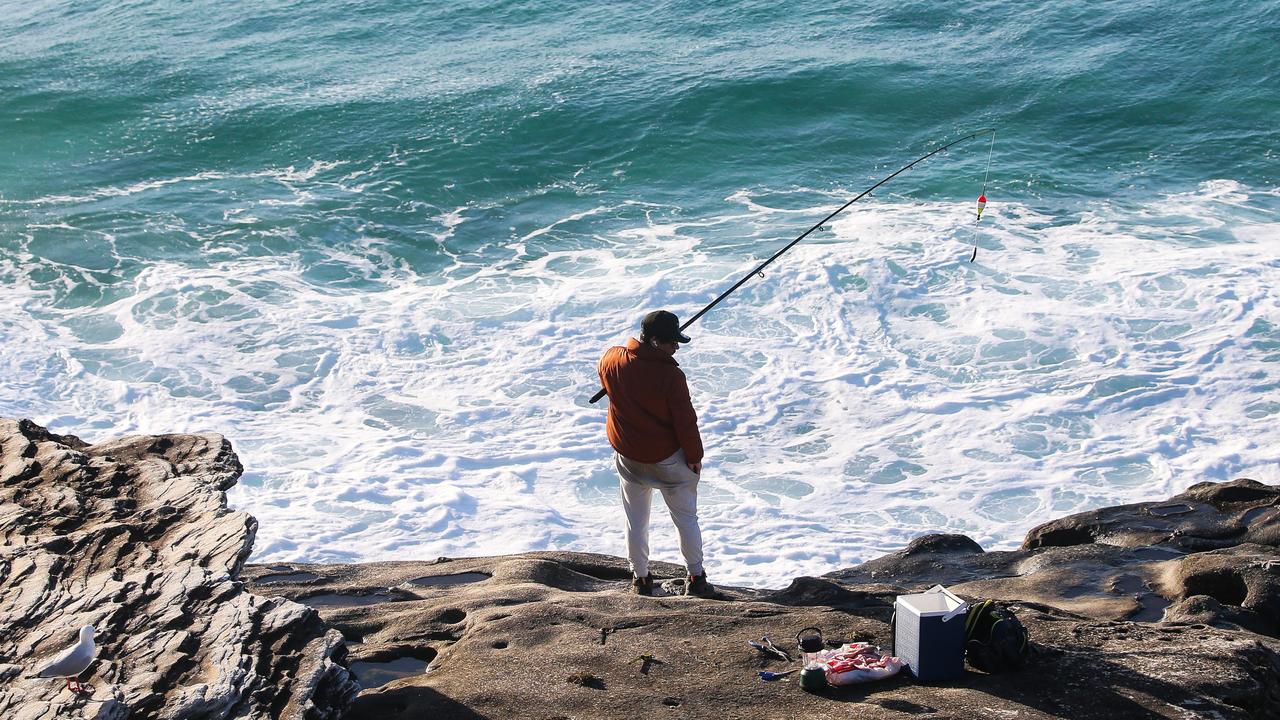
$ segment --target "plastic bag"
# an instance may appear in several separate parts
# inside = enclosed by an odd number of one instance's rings
[[[807,657],[808,662],[819,662],[824,668],[827,681],[831,686],[842,686],[877,680],[893,676],[901,670],[903,663],[901,659],[891,655],[882,654],[878,648],[865,643],[850,643],[838,648],[811,654]]]

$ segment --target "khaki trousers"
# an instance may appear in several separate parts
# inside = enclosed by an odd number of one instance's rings
[[[615,463],[620,476],[621,497],[626,518],[626,537],[630,564],[633,573],[640,578],[648,575],[649,533],[652,490],[661,492],[679,536],[680,548],[690,575],[703,575],[703,547],[697,512],[697,489],[699,476],[687,466],[682,448],[667,459],[651,464],[635,462],[615,452]]]

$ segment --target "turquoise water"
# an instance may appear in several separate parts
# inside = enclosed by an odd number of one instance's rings
[[[399,3],[7,3],[0,18],[0,410],[95,439],[116,433],[215,430],[229,435],[250,469],[232,501],[263,520],[257,558],[322,560],[552,547],[622,552],[600,407],[588,405],[595,358],[648,308],[665,305],[688,317],[752,265],[869,184],[951,138],[994,125],[988,215],[976,226],[971,212],[988,163],[986,139],[968,142],[895,179],[693,328],[696,342],[683,351],[710,448],[703,512],[720,576],[760,584],[858,561],[930,529],[965,531],[989,546],[1009,545],[1044,515],[1173,492],[1196,481],[1249,473],[1275,482],[1277,347],[1280,73],[1277,3],[866,3],[849,10],[811,2],[733,4],[455,3],[415,8]],[[814,505],[849,513],[812,527]]]
[[[717,9],[690,2],[637,10],[620,5],[540,3],[405,9],[394,3],[346,3],[331,8],[304,3],[38,3],[14,4],[6,14],[3,62],[7,121],[3,140],[4,198],[13,202],[209,172],[243,173],[311,163],[399,160],[401,170],[373,177],[381,190],[366,219],[411,232],[413,213],[399,205],[416,201],[438,206],[497,203],[518,213],[503,220],[519,229],[582,203],[582,190],[712,209],[725,195],[742,188],[851,186],[947,137],[991,124],[1002,128],[996,191],[1063,202],[1151,193],[1219,177],[1267,187],[1276,183],[1277,60],[1274,50],[1280,10],[1270,2],[1216,4],[1126,3],[870,3],[858,11],[835,11],[820,3],[749,3]],[[969,199],[971,156],[895,189]],[[190,222],[218,219],[182,214],[197,183],[177,183],[140,211],[169,209]],[[228,189],[253,197],[253,182]]]

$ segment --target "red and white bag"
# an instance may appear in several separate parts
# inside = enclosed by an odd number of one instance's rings
[[[879,648],[865,643],[851,643],[832,650],[826,650],[809,656],[808,660],[819,662],[824,666],[827,682],[833,686],[843,686],[882,679],[893,676],[901,670],[903,663],[901,659],[891,655],[881,654]]]

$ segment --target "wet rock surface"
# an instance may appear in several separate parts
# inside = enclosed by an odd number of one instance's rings
[[[340,662],[344,649],[340,634],[326,626],[311,608],[282,598],[270,599],[246,591],[238,579],[252,546],[256,523],[250,515],[226,509],[224,491],[235,483],[242,469],[228,442],[218,435],[133,436],[90,445],[74,437],[53,435],[31,422],[0,419],[0,717],[17,720],[52,718],[286,718],[339,719],[359,689]],[[73,695],[62,681],[28,678],[40,663],[74,641],[79,627],[95,625],[98,657],[82,678],[94,688],[90,694]]]
[[[1280,638],[1280,512],[1280,489],[1245,478],[1225,483],[1202,483],[1169,500],[1100,509],[1056,520],[1030,530],[1020,550],[984,552],[956,536],[935,535],[914,540],[908,548],[827,576],[846,584],[890,583],[916,592],[939,583],[968,596],[1022,599],[1045,604],[1101,620],[1171,621],[1192,619],[1224,629],[1244,629],[1273,638]]]
[[[1197,488],[1157,507],[1198,498],[1232,497],[1230,502],[1196,499],[1192,510],[1165,514],[1129,546],[1089,541],[1065,545],[1036,544],[1017,551],[987,552],[964,535],[936,535],[919,538],[902,551],[821,578],[799,577],[781,591],[721,587],[718,600],[631,595],[626,561],[606,556],[552,552],[441,561],[249,568],[250,579],[284,571],[318,575],[307,583],[273,585],[274,590],[295,598],[318,592],[370,595],[396,593],[393,603],[320,608],[321,615],[350,638],[353,663],[431,655],[426,671],[383,681],[361,693],[350,718],[630,718],[666,712],[693,718],[945,718],[1280,718],[1280,642],[1273,622],[1280,563],[1266,527],[1258,524],[1277,496],[1249,480]],[[960,681],[924,685],[905,675],[866,685],[814,694],[800,690],[796,677],[765,683],[755,673],[799,666],[763,657],[745,643],[766,636],[794,652],[794,633],[810,625],[822,628],[828,640],[867,641],[890,647],[894,596],[926,589],[940,583],[965,597],[1008,600],[1030,631],[1035,647],[1024,669],[995,676],[972,670]],[[1179,539],[1207,533],[1252,541],[1195,551]],[[659,585],[678,591],[679,567],[659,564],[652,569]],[[1103,510],[1081,516],[1079,523],[1099,527],[1123,525]],[[478,582],[448,582],[465,576]]]
[[[1128,547],[1162,546],[1187,552],[1195,552],[1252,543],[1276,548],[1280,543],[1280,489],[1247,479],[1240,479],[1227,483],[1198,483],[1170,500],[1104,508],[1051,521],[1031,530],[1024,541],[1023,549],[1053,546],[1068,546],[1095,543]]]
[[[987,552],[964,535],[919,537],[903,550],[823,577],[800,577],[780,590],[721,587],[717,599],[683,598],[680,567],[655,562],[655,597],[633,596],[624,559],[569,552],[344,565],[280,564],[243,566],[254,532],[253,518],[227,510],[222,493],[241,472],[232,451],[218,435],[130,438],[93,445],[0,420],[0,631],[0,717],[293,718],[703,718],[1280,718],[1280,559],[1277,555],[1277,488],[1247,480],[1198,485],[1169,500],[1092,511],[1032,529],[1022,550]],[[890,648],[894,597],[944,583],[963,597],[1006,600],[1030,630],[1034,649],[1024,669],[994,676],[973,670],[957,681],[925,685],[905,675],[865,685],[808,694],[794,676],[765,683],[756,671],[797,669],[799,663],[766,658],[746,644],[767,635],[794,655],[796,631],[819,626],[828,641],[868,641]],[[82,622],[98,625],[101,657],[83,678],[96,687],[91,698],[73,697],[59,682],[24,678],[40,658],[62,646]]]

